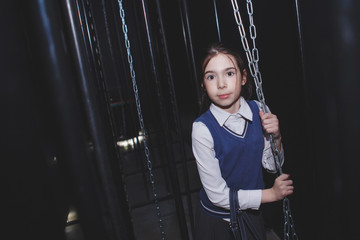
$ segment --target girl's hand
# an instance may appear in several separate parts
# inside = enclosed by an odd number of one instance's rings
[[[293,185],[292,187],[293,181],[289,179],[289,175],[287,174],[283,174],[281,175],[275,179],[273,187],[266,189],[262,190],[262,194],[261,203],[266,203],[278,201],[283,199],[287,196],[292,194],[294,190],[294,189]]]
[[[271,113],[265,113],[262,111],[259,112],[259,113],[264,131],[269,134],[274,134],[275,139],[279,139],[281,136],[279,128],[279,121],[276,115],[275,115]]]
[[[277,200],[281,200],[287,196],[292,194],[294,190],[294,186],[292,186],[293,182],[290,178],[289,180],[290,175],[288,174],[283,174],[278,177],[275,180],[273,187],[271,188],[273,192],[274,195],[273,196],[277,202]]]

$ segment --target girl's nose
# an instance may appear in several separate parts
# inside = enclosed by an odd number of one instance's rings
[[[226,87],[226,83],[225,79],[221,78],[219,78],[218,84],[218,88],[221,89]]]

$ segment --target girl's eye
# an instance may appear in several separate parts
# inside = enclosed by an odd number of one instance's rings
[[[206,76],[207,81],[208,80],[212,80],[215,79],[215,76],[213,75],[210,75]]]
[[[225,74],[228,76],[233,76],[235,73],[232,71],[230,71]]]

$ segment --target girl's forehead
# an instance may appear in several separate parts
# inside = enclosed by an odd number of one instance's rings
[[[209,61],[205,69],[214,68],[222,68],[227,67],[225,68],[232,67],[237,67],[236,60],[233,56],[229,54],[219,53],[215,55],[209,60]]]

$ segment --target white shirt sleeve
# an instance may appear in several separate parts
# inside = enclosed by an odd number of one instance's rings
[[[226,183],[226,181],[222,178],[218,160],[215,156],[214,143],[211,134],[206,125],[201,122],[194,122],[192,132],[192,147],[202,185],[210,201],[215,205],[226,209],[230,209],[229,200],[229,188]],[[261,202],[261,198],[262,190],[239,190],[238,193],[239,205],[241,209],[259,209]]]
[[[263,167],[269,172],[272,173],[276,173],[277,171],[271,147],[270,139],[269,135],[265,135],[264,140],[264,148],[262,162]],[[279,164],[282,166],[284,161],[284,152],[282,144],[281,146],[280,155],[280,160],[283,161]]]

